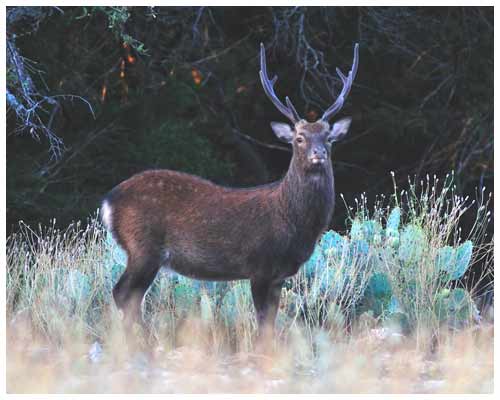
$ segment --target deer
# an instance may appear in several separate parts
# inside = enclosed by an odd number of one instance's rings
[[[117,185],[104,197],[100,213],[104,225],[127,255],[127,266],[112,291],[115,303],[125,321],[142,324],[141,301],[162,266],[193,279],[218,281],[249,280],[256,317],[258,337],[272,337],[283,284],[286,279],[295,275],[312,254],[318,238],[327,229],[334,211],[335,195],[331,150],[333,145],[347,134],[351,123],[351,117],[343,118],[330,125],[331,118],[341,110],[350,91],[358,68],[359,44],[355,44],[352,68],[346,76],[337,68],[343,87],[333,104],[314,122],[308,122],[300,117],[287,95],[284,105],[274,91],[277,75],[270,79],[267,72],[265,46],[260,44],[260,80],[265,93],[277,109],[293,123],[271,122],[271,128],[277,138],[292,146],[292,157],[286,174],[279,181],[248,188],[233,188],[221,186],[196,176],[167,169],[148,170],[137,174]]]

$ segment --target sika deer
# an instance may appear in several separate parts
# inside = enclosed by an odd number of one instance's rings
[[[101,209],[103,221],[121,247],[127,252],[127,268],[112,291],[117,307],[123,311],[128,322],[141,321],[141,300],[162,265],[186,276],[206,280],[230,280],[249,279],[259,328],[259,336],[265,330],[271,333],[279,303],[282,285],[285,279],[296,274],[300,267],[311,255],[318,237],[327,227],[334,209],[334,184],[330,147],[347,133],[352,119],[344,118],[330,126],[328,120],[341,109],[350,90],[358,68],[358,44],[355,45],[352,69],[346,77],[337,69],[343,84],[343,89],[334,104],[327,109],[318,121],[310,123],[301,118],[287,96],[285,105],[275,96],[274,87],[277,77],[270,80],[267,74],[264,45],[260,46],[260,77],[265,93],[273,103],[294,125],[272,122],[271,127],[277,137],[293,147],[293,155],[286,175],[280,181],[256,187],[241,189],[222,187],[198,177],[169,170],[150,170],[136,175],[118,185],[106,196]]]

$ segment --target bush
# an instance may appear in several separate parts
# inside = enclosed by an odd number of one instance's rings
[[[488,199],[477,205],[476,226],[483,227],[470,233],[467,240],[462,240],[458,220],[473,204],[455,194],[452,175],[448,175],[442,187],[438,188],[439,179],[418,185],[410,182],[409,189],[398,196],[396,191],[391,200],[393,206],[384,207],[378,202],[370,219],[365,198],[351,220],[351,228],[348,235],[342,236],[332,231],[325,234],[304,269],[320,279],[319,287],[339,288],[330,300],[338,302],[344,297],[350,298],[349,308],[357,315],[367,311],[381,322],[398,322],[402,331],[411,329],[417,332],[430,329],[436,333],[444,324],[451,328],[465,327],[478,320],[479,314],[470,294],[466,289],[456,287],[474,261],[481,255],[492,250],[492,242],[485,247],[483,241],[484,228],[489,222]],[[356,281],[357,296],[339,283],[349,281]],[[342,278],[336,278],[334,286],[327,280],[340,274]],[[349,269],[343,269],[343,261],[347,256]],[[317,292],[312,291],[309,295],[309,303]],[[353,258],[357,260],[358,267],[354,268]]]
[[[207,178],[218,178],[231,176],[233,165],[228,161],[221,161],[215,154],[215,147],[208,138],[194,132],[190,125],[176,120],[172,120],[162,124],[158,127],[150,129],[146,134],[147,140],[142,140],[129,147],[128,154],[131,158],[130,162],[150,168],[165,168],[177,170]]]

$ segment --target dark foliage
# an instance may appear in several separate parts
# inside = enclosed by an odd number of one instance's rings
[[[350,202],[362,191],[370,197],[393,190],[389,171],[394,170],[403,187],[408,175],[444,174],[454,169],[460,193],[474,195],[476,187],[484,186],[493,191],[493,7],[469,7],[341,7],[7,7],[7,228],[14,231],[20,218],[33,225],[56,217],[61,226],[95,212],[104,193],[133,173],[152,167],[189,171],[223,184],[245,186],[264,183],[279,178],[287,169],[291,152],[272,137],[269,121],[284,119],[264,95],[258,76],[258,51],[260,41],[267,46],[269,70],[280,74],[276,89],[279,97],[290,96],[299,113],[313,120],[330,105],[341,85],[335,73],[335,65],[345,70],[351,64],[353,43],[360,42],[360,64],[356,80],[342,115],[353,115],[351,133],[333,154],[337,190]],[[338,204],[332,225],[341,231],[346,217],[342,204]]]

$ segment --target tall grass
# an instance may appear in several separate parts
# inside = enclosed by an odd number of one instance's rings
[[[341,374],[317,390],[333,390],[353,384],[349,391],[356,391],[353,379],[338,363],[343,363],[357,373],[374,378],[373,371],[365,371],[361,364],[365,362],[374,369],[378,362],[368,354],[364,362],[348,356],[369,349],[381,352],[373,335],[383,339],[388,347],[401,345],[406,352],[421,351],[425,354],[437,337],[442,345],[442,357],[451,357],[449,351],[464,335],[472,348],[488,349],[490,333],[476,337],[473,332],[480,318],[472,302],[464,318],[442,318],[436,310],[448,293],[461,284],[436,268],[436,260],[446,246],[456,247],[468,240],[473,243],[472,268],[480,268],[484,277],[493,271],[493,240],[486,237],[490,216],[488,209],[490,198],[481,190],[473,201],[456,195],[451,175],[441,183],[436,177],[420,182],[409,181],[407,190],[399,190],[395,185],[393,195],[377,197],[372,205],[363,194],[353,207],[348,206],[350,231],[342,236],[325,235],[309,263],[284,285],[276,323],[278,356],[273,363],[293,375],[301,372],[333,369]],[[112,297],[112,288],[124,267],[125,259],[97,219],[93,217],[84,225],[76,223],[61,231],[54,226],[33,228],[20,222],[18,231],[7,239],[7,313],[9,350],[13,376],[17,376],[16,361],[27,362],[19,343],[41,343],[64,352],[68,360],[86,354],[92,343],[102,344],[115,362],[123,357],[127,344]],[[214,364],[220,363],[222,356],[253,353],[256,325],[248,282],[242,281],[203,286],[192,280],[161,271],[143,301],[143,317],[149,328],[148,340],[155,357],[180,350],[186,358],[186,348],[212,359]],[[383,306],[379,312],[367,299],[367,290],[376,274],[387,277],[393,298],[398,300],[398,311],[406,317],[408,339],[402,339],[400,328],[393,330],[392,320]],[[383,236],[372,235],[366,252],[348,252],[349,246],[337,247],[327,241],[333,237],[340,238],[347,244],[357,243],[358,228],[368,221],[376,229],[386,229]],[[401,214],[401,235],[396,237],[388,231],[390,214],[396,207]],[[459,227],[460,218],[466,213],[475,212],[475,222],[471,230],[464,234]],[[402,262],[401,243],[406,237],[414,238],[403,258],[412,262]],[[374,392],[384,387],[371,382]],[[404,236],[407,229],[418,234]],[[472,287],[470,292],[473,299],[477,288]],[[297,391],[307,391],[307,387],[297,387]],[[322,247],[326,256],[318,257]],[[418,240],[425,242],[419,249]],[[489,349],[483,356],[490,357]],[[471,360],[476,355],[467,353]]]

